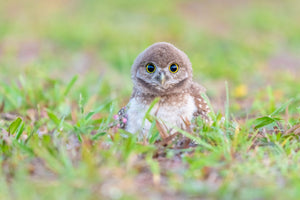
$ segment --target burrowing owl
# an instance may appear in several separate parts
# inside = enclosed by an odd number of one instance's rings
[[[128,105],[121,109],[115,119],[119,122],[118,126],[132,133],[137,133],[141,136],[147,136],[150,128],[152,124],[144,117],[154,99],[159,97],[159,102],[151,109],[150,114],[156,117],[166,130],[170,134],[174,133],[174,126],[183,129],[187,128],[187,121],[191,122],[198,116],[202,117],[205,121],[209,120],[208,114],[209,109],[201,94],[205,92],[205,88],[192,81],[192,65],[186,54],[171,44],[164,42],[160,42],[152,45],[139,54],[132,66],[131,73],[131,77],[134,85],[132,95]]]

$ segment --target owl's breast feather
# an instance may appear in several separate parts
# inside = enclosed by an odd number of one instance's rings
[[[160,121],[166,125],[168,129],[167,131],[171,130],[174,125],[180,128],[184,128],[185,124],[182,119],[191,121],[195,112],[197,108],[195,104],[194,98],[188,94],[185,94],[181,99],[181,101],[173,101],[177,98],[171,98],[174,100],[171,102],[166,99],[162,99],[159,103],[154,106],[150,112],[150,114],[157,117]],[[142,127],[144,118],[147,111],[151,103],[148,104],[136,98],[132,98],[129,103],[127,112],[128,118],[126,129],[129,132],[133,133],[137,133],[141,136],[147,136],[150,128],[151,124],[148,120],[145,120],[144,127]],[[169,133],[173,134],[174,130]]]

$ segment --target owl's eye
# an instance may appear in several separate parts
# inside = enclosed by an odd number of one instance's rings
[[[175,73],[177,72],[179,68],[178,64],[174,63],[175,64],[171,64],[169,68],[170,72]]]
[[[146,71],[149,73],[154,73],[156,69],[155,65],[151,63],[148,63],[146,66]]]

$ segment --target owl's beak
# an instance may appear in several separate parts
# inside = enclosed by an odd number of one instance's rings
[[[163,84],[164,86],[164,84],[166,80],[165,74],[163,73],[161,73],[159,79],[159,80],[162,86]]]

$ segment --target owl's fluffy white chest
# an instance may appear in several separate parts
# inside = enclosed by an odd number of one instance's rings
[[[180,128],[185,127],[185,125],[182,119],[186,119],[192,121],[193,115],[197,108],[196,108],[194,100],[192,96],[187,94],[183,97],[181,102],[177,102],[163,103],[164,99],[161,99],[162,102],[160,104],[156,104],[150,112],[151,115],[155,115],[159,120],[167,125],[169,131],[174,125]],[[150,104],[146,104],[138,99],[132,98],[127,106],[129,107],[127,111],[128,119],[126,130],[132,133],[136,133],[144,135],[144,134],[148,135],[148,132],[150,128],[151,124],[148,120],[145,120],[144,127],[143,126],[143,122],[146,113],[149,108]]]

